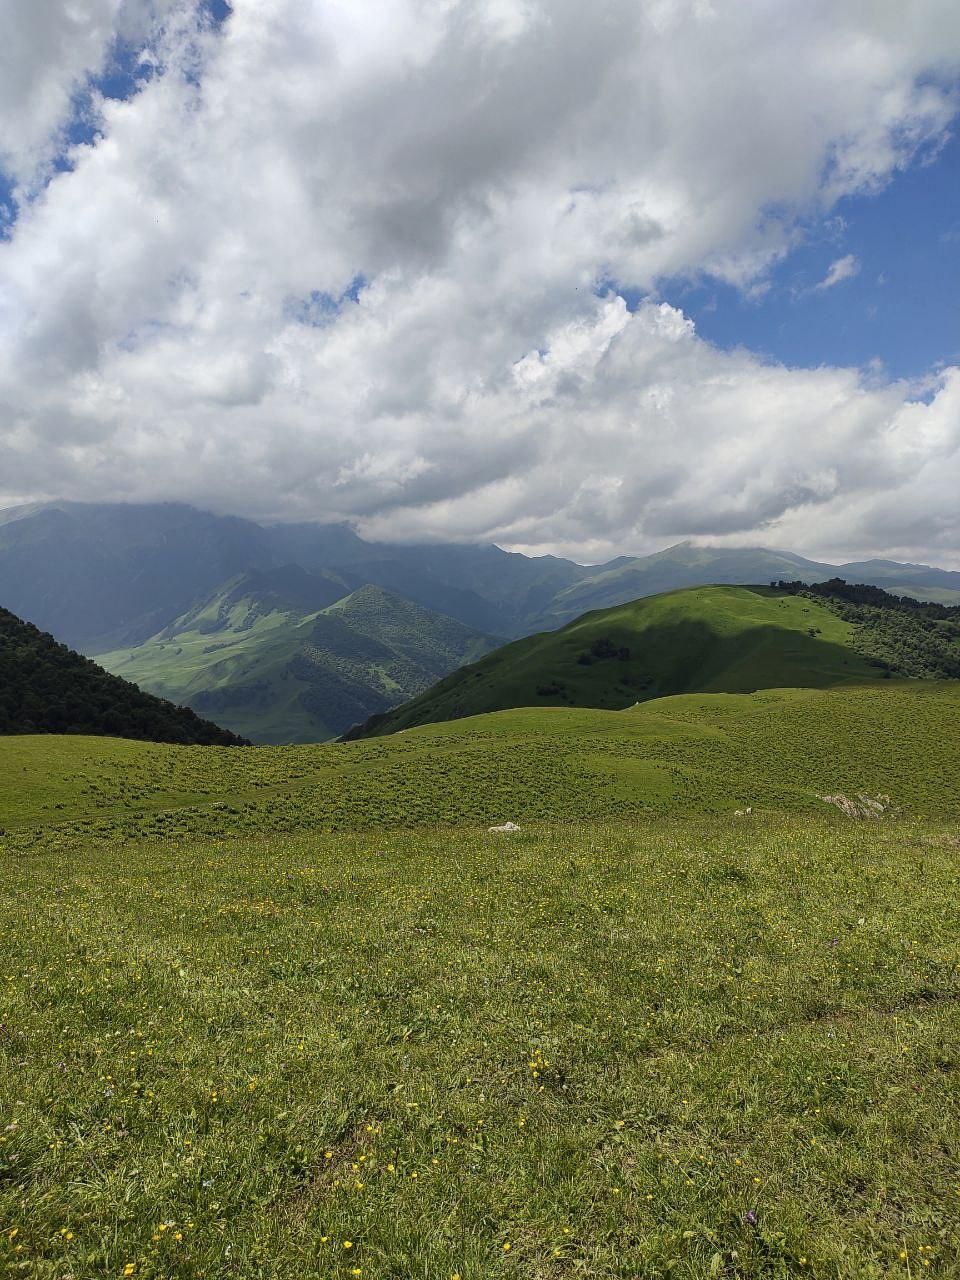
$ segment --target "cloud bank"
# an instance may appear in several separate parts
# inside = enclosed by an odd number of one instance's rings
[[[768,0],[603,0],[590,7],[568,0],[237,0],[222,27],[195,0],[103,0],[84,6],[45,0],[26,16],[18,0],[0,0],[9,39],[0,69],[0,161],[13,184],[18,216],[0,247],[0,498],[178,499],[257,517],[351,519],[377,537],[494,539],[506,545],[598,557],[690,536],[949,558],[960,542],[960,370],[938,370],[923,388],[878,384],[875,372],[791,369],[709,346],[680,312],[656,301],[658,280],[706,272],[750,291],[793,246],[802,220],[825,215],[843,195],[877,189],[945,137],[957,110],[960,10],[949,0],[908,7],[877,0],[787,5]],[[125,102],[102,97],[95,86],[121,41],[151,72]],[[838,259],[822,285],[848,278],[857,263]],[[69,126],[85,92],[84,140]],[[648,298],[631,313],[619,291]]]

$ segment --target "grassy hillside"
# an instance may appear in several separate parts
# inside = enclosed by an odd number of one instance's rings
[[[9,838],[27,847],[49,823],[61,824],[64,842],[84,833],[112,837],[260,834],[495,823],[720,814],[747,807],[820,814],[825,794],[886,793],[909,814],[960,813],[960,682],[893,682],[827,690],[768,690],[749,695],[687,695],[650,702],[622,712],[556,708],[515,710],[423,727],[392,736],[357,742],[245,752],[170,749],[96,739],[18,738],[0,742],[0,809]]]
[[[495,640],[374,586],[352,590],[334,573],[312,573],[290,566],[239,576],[154,637],[135,648],[102,654],[97,659],[108,669],[162,695],[181,700],[259,743],[316,742],[334,737],[356,723],[423,690],[454,667],[491,649]]]
[[[960,1004],[957,819],[960,814],[960,684],[885,682],[879,686],[674,697],[621,712],[554,708],[504,712],[367,742],[238,752],[59,737],[0,740],[0,973],[0,1260],[11,1274],[92,1280],[104,1277],[368,1280],[570,1280],[835,1277],[839,1280],[960,1273]],[[816,798],[817,791],[889,790],[906,814],[880,823],[851,822]],[[515,836],[487,834],[487,824],[510,817],[522,824]]]
[[[132,684],[108,672],[7,611],[0,608],[0,734],[70,733],[108,735],[170,743],[240,745],[240,739],[211,722],[200,718],[189,709],[147,694]]]
[[[562,629],[517,641],[454,673],[424,694],[364,727],[363,734],[384,734],[415,725],[516,706],[585,706],[621,708],[640,701],[681,692],[744,691],[770,687],[820,687],[876,679],[878,669],[853,649],[853,627],[822,603],[768,588],[708,587],[675,592],[588,614]]]

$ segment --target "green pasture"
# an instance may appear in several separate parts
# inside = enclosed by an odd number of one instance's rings
[[[543,1280],[958,1276],[960,1259],[960,685],[888,682],[852,688],[679,696],[621,711],[551,708],[503,712],[339,746],[235,749],[174,747],[96,738],[16,737],[0,740],[0,1268],[39,1280],[301,1280]],[[849,821],[818,795],[889,792],[892,806],[878,822]],[[521,825],[511,836],[486,831],[506,819]]]
[[[928,819],[864,825],[829,817],[769,816],[536,826],[507,838],[476,829],[138,840],[71,835],[10,854],[0,896],[0,1266],[43,1279],[361,1276],[369,1280],[601,1277],[878,1277],[960,1273],[960,935],[956,910],[960,849],[956,825]]]
[[[7,843],[20,847],[48,837],[51,824],[61,833],[144,836],[389,829],[502,822],[598,820],[659,814],[725,814],[742,807],[820,813],[823,794],[885,793],[906,815],[960,813],[960,684],[953,682],[886,682],[831,690],[766,690],[751,694],[682,695],[615,712],[580,708],[525,708],[423,727],[390,736],[345,744],[243,749],[177,747],[109,739],[42,736],[0,738],[0,821]]]
[[[684,589],[585,614],[562,629],[518,640],[459,670],[370,726],[369,732],[380,735],[423,724],[514,707],[579,706],[620,709],[641,701],[687,692],[747,692],[767,688],[823,688],[877,680],[879,670],[853,648],[853,628],[822,603],[767,588],[712,586]],[[614,656],[596,657],[608,648]]]

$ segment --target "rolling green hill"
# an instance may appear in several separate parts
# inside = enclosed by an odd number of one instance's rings
[[[240,575],[157,635],[135,648],[106,653],[97,658],[106,668],[163,696],[176,698],[261,743],[318,742],[334,737],[358,722],[419,692],[456,666],[489,650],[497,641],[372,585],[353,590],[335,573],[312,573],[289,566]]]
[[[305,745],[246,752],[171,749],[97,739],[17,738],[0,742],[0,816],[29,843],[50,822],[101,835],[263,835],[304,830],[341,831],[540,821],[621,820],[652,814],[675,816],[731,813],[738,806],[823,814],[823,794],[885,793],[909,814],[960,814],[960,681],[889,681],[827,689],[771,689],[749,694],[692,694],[660,699],[618,711],[583,708],[523,708],[433,724],[390,736],[338,744]]]
[[[854,628],[823,603],[771,588],[713,586],[678,591],[587,614],[562,629],[515,641],[444,679],[423,695],[362,727],[361,734],[384,734],[416,725],[517,706],[583,706],[620,708],[648,699],[684,692],[736,692],[775,687],[821,687],[877,679],[878,668],[853,648]]]
[[[0,608],[0,734],[99,734],[169,743],[241,745],[241,740],[186,708],[144,693],[138,687],[108,672],[7,611]]]

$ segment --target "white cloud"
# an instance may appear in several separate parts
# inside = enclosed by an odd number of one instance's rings
[[[131,101],[99,103],[101,135],[28,206],[0,255],[0,487],[11,500],[51,495],[96,499],[178,497],[252,515],[359,519],[367,531],[389,536],[495,537],[515,545],[602,553],[688,535],[811,539],[824,527],[846,546],[886,547],[882,507],[896,501],[898,540],[931,552],[959,533],[945,476],[958,483],[957,382],[948,370],[928,403],[850,370],[793,371],[708,346],[677,310],[646,303],[632,316],[601,280],[652,290],[664,275],[710,271],[753,291],[794,241],[795,218],[882,182],[943,135],[956,106],[948,81],[960,68],[960,11],[950,0],[930,0],[907,13],[887,0],[851,0],[825,8],[736,2],[606,0],[588,11],[575,0],[237,0],[221,35],[204,29],[194,3],[132,6],[88,4],[86,39],[39,44],[43,23],[30,28],[33,77],[0,91],[0,140],[20,174],[48,150],[79,80],[101,65],[117,22],[138,19],[162,70]],[[50,31],[69,32],[76,5],[43,0]],[[853,273],[850,257],[833,264],[823,287]]]
[[[0,28],[4,35],[0,47],[0,163],[15,178],[28,187],[62,142],[61,132],[70,117],[74,97],[88,86],[89,78],[102,72],[111,46],[117,38],[141,46],[173,12],[179,0],[86,0],[81,4],[55,0],[0,0]]]
[[[822,291],[832,288],[838,284],[859,274],[860,268],[860,263],[854,254],[849,254],[834,261],[830,266],[824,279],[814,286],[816,291]]]

